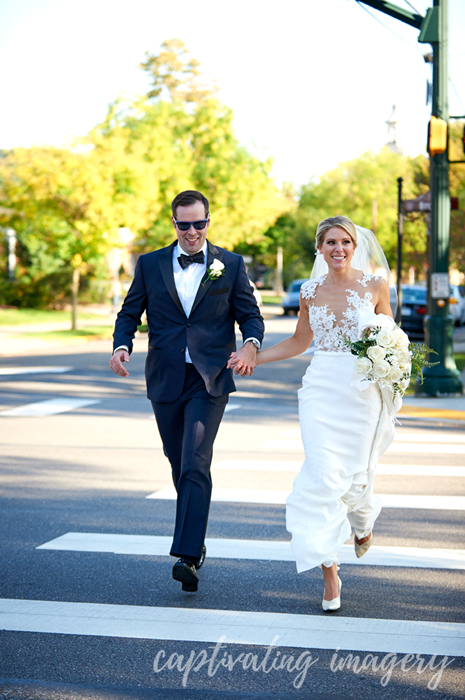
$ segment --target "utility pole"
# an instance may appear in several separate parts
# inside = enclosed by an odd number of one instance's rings
[[[428,313],[425,319],[425,342],[439,354],[428,359],[439,362],[436,366],[424,369],[424,382],[422,386],[417,379],[415,390],[416,394],[425,393],[434,397],[439,394],[462,393],[463,387],[459,372],[456,367],[453,354],[453,320],[449,312],[449,299],[450,295],[449,280],[450,210],[448,148],[442,153],[430,156],[431,224],[431,232],[429,252],[430,283],[428,293]],[[419,42],[431,43],[433,50],[432,115],[449,123],[448,88],[449,84],[448,63],[448,0],[433,0],[433,8],[429,9],[420,33]]]
[[[424,382],[421,386],[418,379],[415,389],[417,394],[423,393],[433,396],[463,392],[463,385],[453,357],[453,322],[449,312],[449,283],[450,205],[447,147],[444,152],[430,155],[431,227],[429,255],[428,315],[425,320],[425,341],[438,354],[430,357],[430,361],[437,362],[436,366],[424,369]],[[359,1],[410,25],[420,30],[419,43],[431,43],[433,55],[432,117],[449,122],[448,105],[448,0],[433,0],[433,7],[428,8],[426,17],[383,0],[361,0]]]
[[[400,322],[401,318],[402,298],[402,245],[403,223],[403,211],[402,192],[403,178],[400,176],[397,180],[398,184],[398,208],[397,231],[397,305],[396,322]]]

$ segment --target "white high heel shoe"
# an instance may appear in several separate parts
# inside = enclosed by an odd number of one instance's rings
[[[339,595],[335,598],[329,601],[323,599],[322,603],[322,607],[323,611],[327,612],[331,612],[339,610],[341,606],[341,595],[342,583],[338,575]]]

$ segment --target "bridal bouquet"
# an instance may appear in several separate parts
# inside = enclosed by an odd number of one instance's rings
[[[357,358],[354,368],[358,381],[377,382],[381,390],[388,390],[394,399],[402,397],[409,385],[412,373],[419,373],[422,379],[422,367],[433,367],[433,363],[426,362],[426,354],[435,352],[424,344],[416,343],[410,343],[407,334],[394,322],[392,318],[383,314],[375,314],[367,310],[359,310],[359,334],[360,340],[354,342],[344,339],[345,344]]]

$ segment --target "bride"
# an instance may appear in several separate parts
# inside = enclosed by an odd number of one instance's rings
[[[344,344],[344,337],[354,342],[359,338],[358,323],[358,309],[364,309],[392,317],[388,282],[390,273],[384,254],[371,231],[357,227],[346,216],[336,216],[323,220],[318,226],[316,236],[317,256],[311,278],[301,287],[300,312],[294,335],[272,347],[258,353],[257,364],[279,361],[302,354],[314,339],[315,352],[298,393],[300,426],[306,458],[286,503],[286,526],[292,537],[291,544],[299,572],[321,565],[325,584],[322,606],[324,611],[334,611],[340,608],[341,581],[337,573],[339,561],[336,553],[351,534],[351,527],[355,532],[355,552],[358,558],[365,554],[373,542],[373,525],[381,510],[381,499],[373,495],[374,472],[378,458],[388,447],[394,436],[393,420],[376,383],[364,382],[364,391],[351,385],[355,358]],[[241,373],[241,365],[233,352],[229,364],[237,374]],[[377,275],[368,272],[375,267]]]

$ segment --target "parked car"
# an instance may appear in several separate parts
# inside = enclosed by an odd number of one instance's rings
[[[423,326],[424,318],[427,312],[427,290],[426,286],[416,285],[402,285],[401,327],[409,335],[412,340],[424,340],[424,331]]]
[[[451,315],[456,326],[459,326],[465,324],[465,287],[456,285],[451,285],[450,288],[449,311],[450,315]]]
[[[300,300],[300,290],[303,283],[307,281],[307,279],[299,279],[293,281],[287,288],[285,297],[283,298],[282,305],[284,315],[288,315],[293,313],[297,314],[299,310]]]

